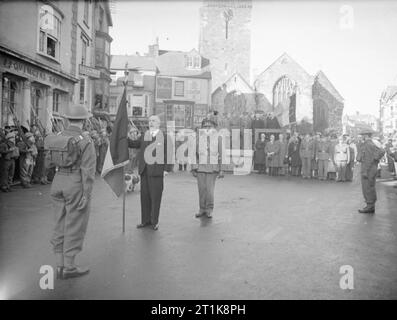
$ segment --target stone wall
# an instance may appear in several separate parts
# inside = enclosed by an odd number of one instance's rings
[[[212,91],[214,91],[232,76],[233,74],[238,73],[242,75],[244,79],[250,80],[250,61],[251,39],[251,32],[250,28],[252,7],[251,0],[237,1],[219,1],[212,0],[205,1],[203,6],[200,10],[200,28],[199,51],[202,56],[210,60],[211,71],[212,75]],[[227,39],[226,36],[226,25],[224,13],[229,12],[232,16],[228,24]]]

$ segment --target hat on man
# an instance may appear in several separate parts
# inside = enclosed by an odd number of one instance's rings
[[[201,124],[201,127],[212,126],[210,127],[215,127],[216,125],[214,121],[210,119],[204,119]]]
[[[90,118],[93,115],[82,105],[75,105],[77,106],[69,107],[68,109],[64,115],[64,117],[68,119],[81,120]]]

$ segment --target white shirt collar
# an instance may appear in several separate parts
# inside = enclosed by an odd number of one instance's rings
[[[150,135],[151,133],[152,137],[154,137],[158,134],[159,130],[160,129],[156,129],[154,130],[150,130]]]

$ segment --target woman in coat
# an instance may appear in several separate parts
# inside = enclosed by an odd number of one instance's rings
[[[284,175],[288,174],[288,144],[283,134],[279,134],[279,138],[278,142],[280,147],[279,156],[278,174],[280,175]]]
[[[266,164],[268,168],[269,166],[269,175],[274,176],[278,175],[279,158],[280,146],[275,140],[275,136],[272,134],[270,137],[270,141],[266,144],[265,149],[266,157]]]
[[[288,157],[290,162],[291,168],[291,172],[292,176],[300,176],[301,172],[302,162],[300,156],[300,142],[299,138],[295,135],[290,139],[290,142],[288,146]]]
[[[260,174],[265,174],[266,172],[266,164],[265,145],[266,147],[265,133],[261,133],[259,138],[256,142],[255,144],[254,163],[254,168],[259,171],[257,172]]]

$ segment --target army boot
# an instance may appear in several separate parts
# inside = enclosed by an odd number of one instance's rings
[[[369,214],[374,214],[375,212],[375,208],[376,207],[372,206],[367,205],[365,208],[357,210],[360,212],[358,213]]]

